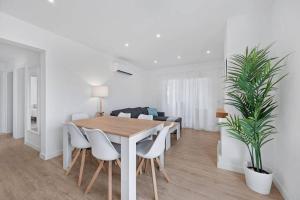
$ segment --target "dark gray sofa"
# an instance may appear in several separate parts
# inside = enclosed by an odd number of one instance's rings
[[[131,118],[138,118],[139,115],[142,114],[148,115],[149,114],[147,108],[149,107],[138,107],[134,108],[127,108],[123,109],[115,110],[111,112],[111,116],[118,116],[120,112],[127,113],[131,113]],[[154,116],[153,119],[159,121],[167,121],[168,117],[167,115],[166,117],[164,112],[158,112],[158,116]],[[176,118],[175,122],[179,122],[181,127],[182,122],[182,118],[178,117],[179,118]]]

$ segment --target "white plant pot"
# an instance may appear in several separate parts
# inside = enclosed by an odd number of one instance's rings
[[[260,173],[256,172],[252,169],[250,168],[249,170],[248,166],[251,166],[250,163],[246,163],[244,166],[244,170],[246,182],[247,186],[252,190],[258,193],[266,195],[270,193],[271,188],[272,184],[272,180],[273,176],[270,170],[267,171],[269,174]]]

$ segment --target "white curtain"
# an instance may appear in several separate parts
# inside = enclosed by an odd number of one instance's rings
[[[167,115],[177,117],[182,117],[183,123],[183,127],[209,131],[217,131],[217,120],[215,114],[217,107],[218,102],[216,92],[213,86],[213,81],[209,78],[187,78],[185,79],[174,79],[166,80],[162,81],[161,93],[162,97],[162,108],[166,113]]]

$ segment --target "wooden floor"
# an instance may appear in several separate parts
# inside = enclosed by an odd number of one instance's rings
[[[217,133],[209,133],[188,129],[183,130],[182,138],[177,142],[173,136],[172,140],[174,145],[166,154],[166,169],[171,179],[171,183],[166,183],[162,175],[158,172],[158,192],[161,200],[251,200],[260,200],[283,199],[276,188],[272,188],[272,192],[269,196],[265,196],[254,193],[245,185],[243,175],[222,170],[216,168],[216,147],[219,136]],[[86,195],[83,194],[83,190],[87,185],[96,167],[96,163],[89,156],[85,171],[82,188],[79,188],[76,183],[79,166],[79,162],[74,168],[69,176],[65,176],[62,167],[62,156],[48,161],[44,161],[39,158],[36,151],[24,145],[22,140],[15,140],[8,136],[0,136],[0,199],[11,200],[83,200],[97,200],[106,199],[107,187],[107,175],[103,173],[99,176],[90,193]],[[137,187],[138,199],[144,200],[149,199],[153,199],[152,180],[150,175],[142,175],[137,178]],[[120,199],[120,173],[119,169],[115,167],[113,173],[113,199]]]

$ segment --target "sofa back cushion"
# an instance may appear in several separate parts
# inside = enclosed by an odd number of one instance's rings
[[[120,112],[126,113],[130,113],[131,114],[131,118],[138,118],[139,115],[142,114],[148,115],[148,112],[147,107],[138,107],[134,108],[128,108],[117,110],[112,111],[111,114],[113,116],[118,116]]]

